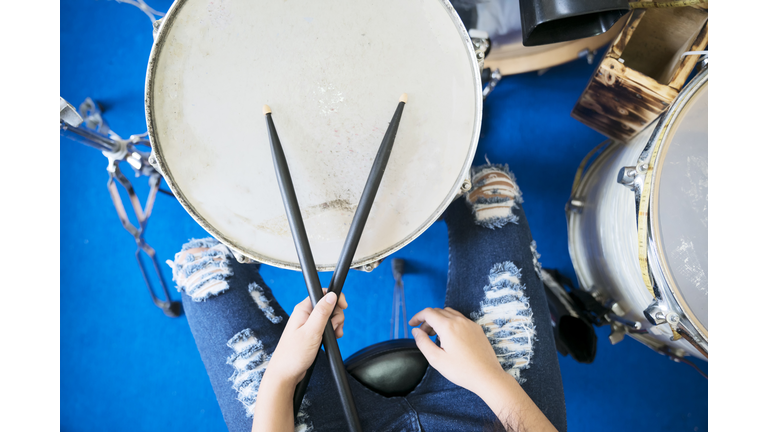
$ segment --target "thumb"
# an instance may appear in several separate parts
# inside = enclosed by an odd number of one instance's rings
[[[436,345],[429,337],[426,332],[417,327],[411,329],[417,346],[430,364],[435,368],[435,364],[443,350]]]
[[[305,328],[312,334],[322,334],[323,331],[334,309],[337,300],[337,296],[334,292],[330,292],[318,301],[312,312],[304,325]]]

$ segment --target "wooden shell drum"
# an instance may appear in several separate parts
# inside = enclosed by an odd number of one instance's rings
[[[575,188],[568,213],[569,250],[582,288],[590,292],[601,302],[614,305],[612,310],[623,319],[640,323],[639,328],[623,327],[630,335],[657,350],[667,347],[675,355],[691,354],[703,359],[708,355],[708,73],[705,68],[684,89],[665,114],[627,143],[610,142]],[[646,274],[651,290],[645,283],[639,256],[648,260]],[[637,216],[647,214],[645,222]]]
[[[433,223],[466,183],[479,136],[482,105],[480,74],[472,42],[453,8],[446,0],[333,1],[176,0],[159,28],[149,61],[145,93],[146,118],[153,150],[152,160],[186,210],[206,230],[241,256],[280,267],[300,270],[274,171],[262,106],[269,104],[285,152],[318,270],[325,271],[334,269],[373,161],[402,92],[409,97],[384,177],[353,261],[353,268],[375,263],[412,241]]]
[[[626,18],[623,18],[606,32],[596,36],[564,42],[529,47],[523,46],[522,27],[519,1],[490,0],[476,3],[477,17],[476,28],[488,32],[492,45],[490,53],[485,59],[485,67],[492,69],[498,69],[502,75],[510,75],[543,70],[569,62],[582,57],[589,57],[590,61],[596,50],[614,40],[620,33]]]

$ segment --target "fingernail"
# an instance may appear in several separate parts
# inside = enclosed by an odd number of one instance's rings
[[[417,333],[417,328],[412,328],[412,332],[411,330],[413,336],[415,337]]]
[[[330,292],[324,296],[326,302],[327,302],[330,304],[334,304],[336,300],[336,295],[334,292]]]

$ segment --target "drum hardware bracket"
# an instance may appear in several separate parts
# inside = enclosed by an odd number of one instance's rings
[[[501,71],[497,68],[491,72],[489,68],[485,68],[483,71],[485,76],[485,71],[488,71],[490,75],[487,82],[484,87],[482,92],[484,101],[490,92],[492,92],[502,77]]]
[[[586,58],[587,61],[589,65],[593,64],[594,59],[597,53],[597,50],[591,50],[587,48],[586,48],[578,53],[578,58]]]
[[[666,315],[662,309],[659,301],[656,298],[653,303],[644,310],[643,313],[647,320],[654,326],[663,324],[667,322]]]
[[[626,327],[618,323],[615,322],[611,324],[611,332],[609,335],[609,340],[613,346],[615,345],[623,340],[625,335],[627,332]]]
[[[617,182],[623,185],[628,187],[633,190],[635,190],[635,181],[638,176],[638,171],[636,167],[629,166],[620,168],[618,175]]]
[[[680,322],[680,318],[678,314],[677,314],[673,312],[666,315],[666,321],[670,323],[671,325],[676,327]]]
[[[625,326],[634,330],[641,330],[642,326],[641,323],[623,318],[619,316],[614,313],[610,312],[606,316],[610,321],[619,323]]]
[[[257,261],[255,261],[241,253],[233,250],[230,248],[237,262],[243,264],[247,264],[254,263]]]
[[[467,176],[462,182],[453,199],[454,200],[458,199],[471,190],[473,186],[471,181],[471,177]]]
[[[581,213],[582,209],[585,205],[586,204],[582,201],[577,199],[572,199],[567,202],[565,210],[568,212]]]
[[[652,325],[656,326],[664,324],[668,324],[669,328],[672,333],[671,341],[675,341],[681,338],[679,327],[681,326],[680,317],[676,312],[669,312],[665,313],[665,308],[662,307],[662,303],[657,299],[643,312],[647,319]]]
[[[156,40],[160,28],[164,20],[164,17],[158,19],[153,22],[153,40]]]
[[[472,188],[472,183],[470,178],[466,178],[462,183],[461,188],[461,194],[469,192]]]
[[[475,29],[470,29],[468,33],[471,39],[479,68],[482,71],[484,67],[484,61],[486,56],[490,53],[491,45],[490,39],[488,33],[484,31]]]
[[[135,254],[143,278],[154,304],[170,317],[179,317],[182,312],[181,302],[172,301],[158,264],[155,250],[144,239],[144,235],[157,193],[160,189],[161,176],[149,162],[150,153],[138,150],[137,145],[151,146],[145,134],[133,135],[126,140],[111,131],[101,116],[101,109],[91,98],[87,98],[79,107],[79,113],[64,99],[60,97],[60,131],[61,135],[102,151],[108,162],[107,170],[109,174],[107,185],[112,201],[122,225],[134,238],[138,247]],[[143,208],[134,189],[119,167],[121,161],[127,162],[135,172],[136,177],[148,176],[150,189]],[[159,299],[154,293],[141,258],[142,252],[149,256],[166,300]],[[127,192],[131,206],[138,222],[138,227],[133,225],[129,219],[116,184],[120,184]]]
[[[362,265],[357,267],[353,267],[353,269],[363,271],[367,273],[371,272],[380,265],[383,261],[383,259],[381,259],[376,261]]]
[[[613,312],[614,313],[620,317],[625,315],[626,313],[621,307],[618,302],[613,301],[611,306],[610,307],[610,308]]]
[[[675,341],[681,339],[682,335],[681,337],[679,330],[680,324],[680,318],[678,314],[671,311],[666,317],[666,321],[667,321],[672,331],[673,335],[669,340]]]

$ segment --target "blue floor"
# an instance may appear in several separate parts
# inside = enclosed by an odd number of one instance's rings
[[[106,159],[98,152],[77,143],[61,139],[61,430],[66,431],[222,431],[226,428],[185,318],[168,318],[152,305],[134,258],[135,242],[119,223],[106,188]],[[568,115],[595,68],[582,60],[550,69],[542,76],[532,73],[504,78],[485,102],[483,125],[476,163],[485,159],[510,164],[524,193],[524,206],[544,267],[556,268],[575,279],[568,253],[564,207],[579,160],[604,138]],[[677,364],[630,339],[612,347],[606,328],[600,328],[597,357],[593,365],[578,364],[569,357],[560,357],[570,431],[707,431],[708,382],[687,365]],[[144,78],[152,40],[150,20],[138,9],[111,1],[61,1],[61,96],[77,106],[88,95],[103,104],[110,127],[123,137],[146,130],[143,107]],[[388,339],[393,283],[389,259],[371,273],[352,272],[344,288],[350,305],[340,348],[344,357],[370,344]],[[445,224],[438,222],[412,243],[394,255],[408,261],[405,285],[409,315],[427,306],[441,306],[444,298],[448,256]],[[146,237],[163,261],[171,257],[187,239],[207,235],[171,196],[159,195]],[[307,296],[300,273],[265,266],[262,274],[286,309]],[[129,167],[125,168],[141,197],[147,192],[146,178],[134,179]],[[156,0],[150,5],[165,12],[172,2]],[[164,278],[170,282],[170,270],[164,266]],[[331,274],[323,273],[320,279],[327,284]],[[696,363],[706,371],[705,362]]]

